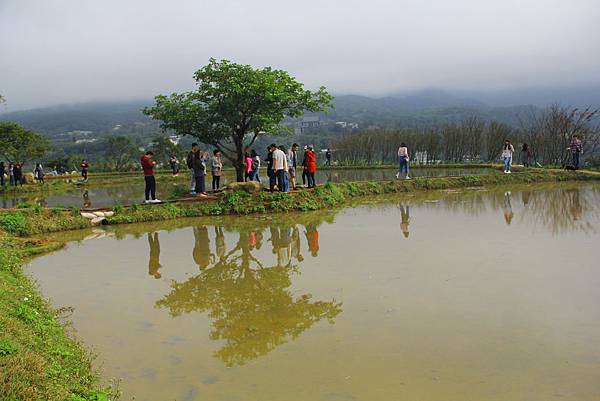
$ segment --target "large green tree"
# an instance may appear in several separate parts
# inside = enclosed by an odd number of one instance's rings
[[[139,152],[129,137],[121,135],[108,138],[105,152],[105,156],[108,162],[113,165],[116,171],[120,171],[122,170],[135,159]]]
[[[50,146],[48,141],[41,135],[23,127],[16,123],[12,122],[0,122],[0,157],[10,162],[25,163],[32,160],[43,157]]]
[[[285,71],[269,68],[254,68],[249,65],[236,64],[226,60],[218,61],[211,58],[209,63],[193,75],[198,87],[194,91],[182,93],[174,93],[169,96],[161,95],[155,97],[155,106],[144,109],[144,113],[161,122],[161,129],[172,130],[179,134],[193,136],[201,142],[217,147],[236,168],[238,181],[243,181],[243,154],[261,135],[277,135],[291,132],[291,127],[281,124],[286,117],[296,118],[302,116],[306,111],[317,112],[326,112],[332,105],[333,97],[322,87],[316,91],[306,90],[303,85]]]

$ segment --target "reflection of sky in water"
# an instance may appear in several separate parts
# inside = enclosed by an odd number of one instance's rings
[[[422,201],[408,195],[389,203],[352,208],[341,211],[268,216],[195,219],[57,234],[75,241],[66,250],[34,260],[30,269],[43,291],[57,306],[74,305],[74,325],[83,340],[99,352],[106,376],[123,377],[124,398],[135,395],[138,400],[173,399],[204,400],[411,399],[444,400],[452,399],[519,400],[550,400],[558,394],[565,400],[595,400],[598,393],[597,374],[600,368],[600,352],[595,345],[600,337],[597,259],[600,198],[599,187],[568,184],[553,190],[448,194]]]

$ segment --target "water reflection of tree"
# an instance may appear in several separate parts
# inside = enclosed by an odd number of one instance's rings
[[[278,263],[270,267],[252,253],[262,246],[264,227],[237,229],[238,240],[231,250],[227,251],[223,239],[216,236],[216,257],[213,265],[207,268],[200,274],[181,283],[173,282],[171,292],[157,302],[155,306],[167,308],[172,316],[195,312],[207,312],[213,323],[213,328],[210,339],[225,341],[225,345],[216,354],[227,366],[240,365],[251,359],[264,355],[280,345],[296,337],[322,319],[327,319],[331,324],[341,311],[342,304],[335,301],[313,301],[311,294],[293,295],[291,288],[293,274],[300,274],[297,263],[303,260],[299,246],[299,227],[295,224],[271,225],[267,231],[271,234],[270,240]],[[220,236],[223,232],[223,227],[215,227],[215,232]],[[305,224],[317,226],[317,221]]]

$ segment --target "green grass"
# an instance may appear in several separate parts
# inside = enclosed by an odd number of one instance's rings
[[[106,400],[114,398],[98,387],[98,376],[91,366],[91,356],[78,342],[67,335],[66,328],[57,321],[57,314],[40,295],[38,290],[23,273],[21,267],[25,256],[44,250],[54,249],[60,245],[55,244],[51,245],[20,241],[2,234],[0,238],[0,399],[8,401],[35,400],[89,400]]]

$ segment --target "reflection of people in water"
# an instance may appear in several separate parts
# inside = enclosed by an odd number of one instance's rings
[[[91,208],[92,204],[88,191],[89,190],[85,190],[83,193],[83,207],[86,208]]]
[[[161,278],[160,268],[162,267],[159,260],[160,256],[160,245],[158,236],[158,232],[151,233],[149,232],[147,236],[150,249],[148,267],[150,275],[157,279]]]
[[[401,204],[399,205],[401,216],[401,220],[400,227],[403,234],[405,238],[409,238],[410,213],[408,204],[405,206]]]
[[[223,229],[223,227],[219,227],[215,226],[214,228],[215,232],[215,243],[216,257],[221,261],[225,260],[226,255],[226,246],[224,234]]]
[[[319,236],[317,228],[317,225],[313,223],[309,223],[305,228],[305,234],[308,244],[308,248],[311,253],[312,257],[317,257],[319,249]]]
[[[199,267],[201,271],[202,270],[209,266],[211,257],[210,248],[210,242],[209,238],[208,229],[206,226],[202,226],[198,227],[194,227],[193,230],[194,234],[195,242],[193,250],[193,258],[195,262]]]
[[[580,198],[580,189],[571,189],[566,191],[568,195],[569,204],[569,211],[571,215],[572,219],[576,221],[581,219],[583,213],[583,209]]]
[[[297,225],[294,225],[292,229],[291,238],[291,257],[296,259],[299,262],[303,262],[304,258],[301,254],[301,246],[300,233],[299,229]]]
[[[512,194],[509,192],[505,192],[504,197],[504,217],[507,225],[510,225],[514,214],[512,208],[510,195]]]
[[[530,201],[531,193],[530,191],[523,191],[522,193],[522,197],[523,205],[526,206],[528,205]]]

